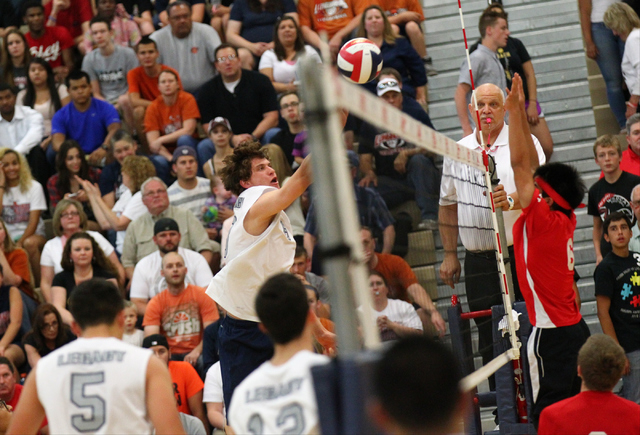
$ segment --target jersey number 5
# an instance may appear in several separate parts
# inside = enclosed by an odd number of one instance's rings
[[[73,404],[80,408],[89,408],[90,416],[86,418],[86,413],[80,414],[75,414],[71,416],[71,423],[74,428],[80,432],[94,432],[100,429],[105,422],[106,416],[106,404],[103,398],[97,395],[85,395],[85,386],[104,383],[104,372],[95,372],[83,374],[73,373],[71,379],[71,400]]]

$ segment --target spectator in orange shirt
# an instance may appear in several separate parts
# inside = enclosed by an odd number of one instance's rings
[[[151,154],[150,159],[154,162],[158,175],[165,183],[170,184],[169,173],[174,151],[178,146],[187,146],[197,150],[198,140],[196,128],[200,113],[195,98],[190,94],[181,90],[177,73],[172,70],[162,70],[158,77],[158,87],[161,95],[154,100],[148,107],[144,119],[145,132]],[[199,158],[199,166],[205,161]]]
[[[167,289],[152,298],[147,305],[143,322],[145,336],[160,334],[167,337],[173,360],[183,361],[202,367],[202,338],[204,329],[219,318],[217,307],[211,298],[206,295],[204,289],[191,284],[185,284],[185,278],[187,271],[183,257],[176,252],[169,252],[163,257],[161,273],[167,283]]]
[[[298,5],[298,11],[300,26],[304,40],[309,44],[319,49],[323,44],[318,33],[326,31],[329,38],[329,47],[335,59],[345,39],[349,38],[353,30],[358,26],[361,15],[367,7],[373,4],[378,4],[378,0],[299,0]]]
[[[208,423],[205,415],[203,401],[203,394],[204,384],[195,369],[185,362],[177,361],[171,361],[171,352],[166,338],[160,334],[156,334],[146,337],[143,341],[142,348],[151,349],[158,358],[166,364],[169,370],[174,389],[174,395],[179,412],[189,415],[193,415],[202,421],[208,434]]]
[[[159,53],[156,42],[148,36],[144,36],[136,46],[135,49],[140,66],[133,69],[127,74],[128,90],[129,99],[133,108],[134,127],[137,132],[145,153],[148,153],[149,147],[144,132],[144,119],[147,109],[155,99],[161,95],[158,85],[159,74],[166,69],[172,71],[177,75],[179,88],[182,89],[182,84],[178,73],[172,68],[166,65],[158,63]]]

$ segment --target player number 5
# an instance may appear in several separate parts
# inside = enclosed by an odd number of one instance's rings
[[[82,433],[98,431],[105,422],[105,418],[106,403],[99,395],[85,395],[85,386],[104,383],[104,372],[95,372],[83,374],[73,373],[71,379],[71,402],[80,408],[89,408],[90,414],[87,418],[86,413],[75,414],[71,416],[71,423],[74,428]]]

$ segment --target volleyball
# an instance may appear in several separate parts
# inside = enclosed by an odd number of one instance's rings
[[[352,82],[361,84],[369,82],[375,79],[380,72],[383,66],[383,59],[379,48],[371,41],[365,38],[355,38],[344,44],[339,53],[337,61],[337,66],[340,73]]]

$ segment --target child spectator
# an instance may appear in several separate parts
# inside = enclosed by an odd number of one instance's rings
[[[129,300],[126,300],[124,304],[125,305],[124,312],[124,331],[122,340],[130,344],[141,347],[144,337],[144,332],[141,330],[136,328],[137,316],[137,310],[135,304]]]
[[[212,180],[214,175],[218,173],[225,166],[224,161],[227,156],[233,154],[233,150],[231,142],[233,134],[229,121],[225,118],[221,117],[216,117],[210,121],[208,128],[208,140],[212,142],[215,148],[215,152],[214,156],[203,164],[203,171],[206,177]]]
[[[238,198],[225,188],[220,177],[213,175],[213,181],[210,183],[212,196],[207,199],[202,210],[202,215],[201,219],[210,239],[220,241],[220,231],[222,227],[223,220],[219,214],[221,208],[232,210]]]

